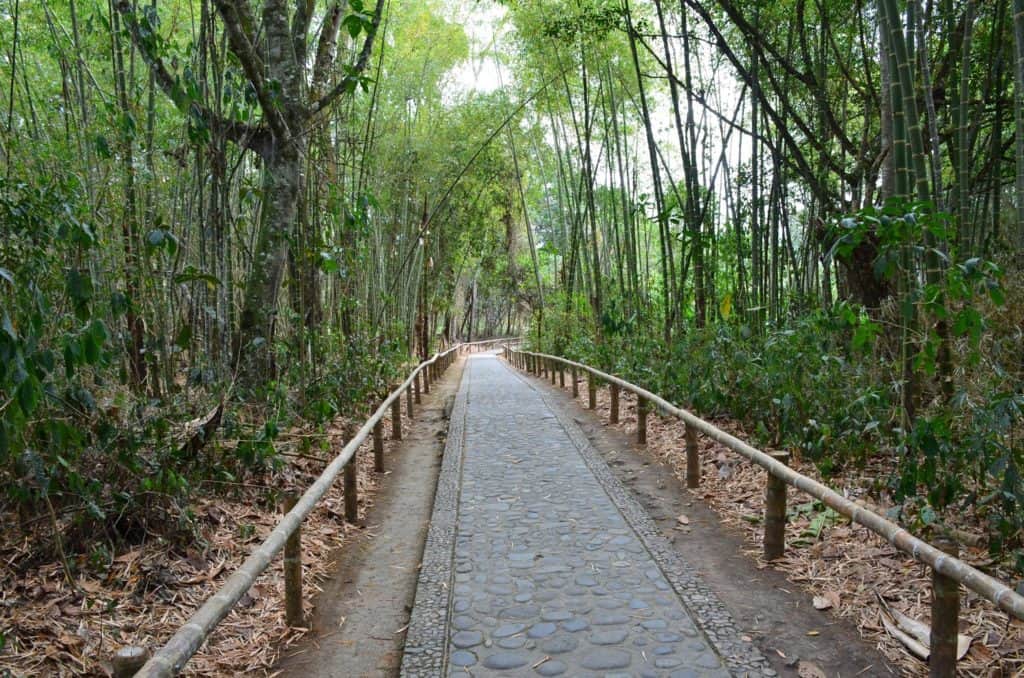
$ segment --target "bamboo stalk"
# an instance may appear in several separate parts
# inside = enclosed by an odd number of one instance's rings
[[[378,421],[373,428],[373,440],[374,462],[375,472],[379,473],[383,473],[385,469],[384,462],[384,448],[383,421]]]
[[[952,678],[956,675],[959,603],[959,583],[933,569],[932,574],[932,604],[929,667],[929,678]],[[946,537],[942,537],[936,540],[936,546],[954,558],[958,557],[958,547],[956,542]]]
[[[392,404],[391,410],[392,422],[392,439],[400,441],[403,437],[401,411],[401,399],[395,399]]]
[[[357,456],[353,456],[346,465],[344,469],[344,485],[343,489],[345,513],[346,521],[350,523],[356,523],[358,519],[358,498],[357,475]]]
[[[787,487],[785,481],[768,472],[766,480],[766,493],[764,523],[765,527],[763,545],[765,560],[777,559],[783,555],[785,548],[785,534]],[[785,452],[776,452],[771,455],[778,463],[787,464],[789,460],[789,454]]]
[[[685,432],[686,462],[687,473],[686,471],[687,485],[690,489],[700,486],[701,472],[699,454],[696,435],[696,431],[693,426],[685,425]]]
[[[649,405],[646,399],[638,396],[637,405],[637,442],[642,445],[647,443],[647,424]]]
[[[619,422],[619,401],[620,389],[619,385],[613,383],[610,387],[611,404],[610,411],[610,423],[614,424]]]
[[[286,617],[286,622],[291,628],[304,626],[302,583],[301,528],[301,524],[288,536],[284,550],[285,607]],[[296,496],[290,493],[284,497],[284,509],[286,513],[292,510],[297,502]]]

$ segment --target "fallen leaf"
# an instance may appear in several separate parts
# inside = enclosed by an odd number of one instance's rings
[[[840,604],[840,594],[836,591],[827,591],[822,594],[813,598],[813,604],[816,610],[824,610],[832,608],[838,608]]]
[[[800,678],[827,678],[827,675],[823,669],[815,663],[811,662],[800,661],[799,664],[797,674]]]

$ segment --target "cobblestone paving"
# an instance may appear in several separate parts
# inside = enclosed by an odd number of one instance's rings
[[[625,517],[638,509],[594,455],[587,456],[587,444],[576,426],[550,408],[544,397],[497,358],[480,355],[469,360],[451,426],[461,440],[449,439],[444,467],[451,473],[461,461],[461,487],[438,488],[444,516],[435,508],[434,520],[450,521],[453,507],[458,513],[454,532],[432,524],[444,538],[436,544],[452,558],[449,587],[439,586],[436,558],[425,556],[426,588],[418,593],[406,647],[403,675],[491,676],[691,676],[774,675],[754,649],[741,642],[726,612],[653,537],[636,519]],[[447,646],[442,648],[437,640],[439,608],[447,604]],[[694,599],[701,619],[699,627],[682,600]],[[430,611],[420,611],[421,593]]]

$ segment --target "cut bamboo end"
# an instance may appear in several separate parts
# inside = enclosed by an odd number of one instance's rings
[[[118,649],[111,659],[112,672],[113,678],[130,678],[136,674],[145,664],[151,657],[151,653],[148,648],[137,646],[128,646]]]

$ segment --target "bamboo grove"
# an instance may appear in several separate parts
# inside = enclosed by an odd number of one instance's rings
[[[0,464],[7,505],[24,531],[42,530],[41,552],[87,548],[97,524],[112,544],[129,543],[148,528],[188,525],[188,500],[206,480],[274,472],[282,463],[273,443],[282,427],[363,412],[387,387],[405,361],[457,340],[520,332],[535,346],[595,364],[706,413],[740,418],[759,439],[813,458],[824,474],[871,467],[874,491],[894,496],[909,522],[942,523],[956,511],[971,511],[990,529],[993,552],[1014,559],[1024,524],[1021,442],[1021,272],[1024,243],[1024,0],[679,0],[560,0],[459,3],[436,0],[0,0],[0,166]],[[239,444],[221,449],[181,433],[190,419]],[[482,10],[494,19],[483,37],[466,28]]]

